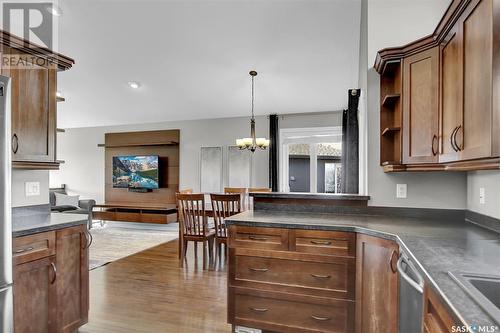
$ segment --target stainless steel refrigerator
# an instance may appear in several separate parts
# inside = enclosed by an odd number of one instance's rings
[[[0,332],[5,333],[9,333],[13,332],[13,296],[12,285],[13,281],[12,272],[12,221],[11,217],[12,213],[11,202],[11,110],[10,99],[11,95],[10,82],[10,78],[4,76],[0,76]]]

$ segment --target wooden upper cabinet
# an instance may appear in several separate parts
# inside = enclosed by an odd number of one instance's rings
[[[500,91],[500,59],[500,2],[492,0],[453,0],[433,34],[401,47],[389,48],[379,51],[374,68],[383,76],[385,69],[391,64],[400,60],[403,64],[403,87],[401,98],[403,105],[403,124],[401,135],[403,139],[402,164],[383,165],[386,172],[403,171],[463,171],[500,169],[500,100],[498,96]],[[381,91],[387,88],[385,80],[381,80]],[[381,137],[381,153],[385,150],[383,137]],[[381,106],[381,120],[386,112]]]
[[[79,327],[88,321],[89,299],[89,281],[88,258],[88,247],[87,230],[85,224],[83,226],[68,228],[57,231],[56,238],[58,278],[57,283],[58,293],[58,333],[74,332]]]
[[[492,61],[493,47],[492,42],[493,28],[492,15],[493,5],[492,0],[475,0],[467,8],[459,22],[463,38],[463,122],[455,134],[456,144],[460,151],[460,159],[465,160],[487,157],[491,157],[492,123]]]
[[[398,257],[399,247],[395,242],[362,234],[358,234],[356,247],[357,251],[356,284],[356,324],[355,333],[373,332],[398,333],[398,307],[399,291],[398,276],[396,268]]]
[[[404,59],[403,64],[403,163],[432,163],[438,161],[438,151],[439,147],[438,132],[439,113],[438,104],[439,64],[439,53],[438,46]]]
[[[456,25],[448,34],[443,41],[440,47],[441,57],[441,111],[440,146],[440,151],[439,162],[446,162],[455,161],[459,159],[459,151],[454,142],[455,134],[462,123],[463,113],[463,80],[463,71],[462,60],[463,56],[461,31]]]
[[[57,89],[57,71],[70,69],[75,60],[33,44],[28,41],[4,31],[0,30],[0,49],[1,59],[0,66],[1,74],[11,78],[12,155],[13,167],[27,169],[58,169],[59,165],[56,155],[57,113],[56,103],[57,99],[56,93]]]
[[[13,162],[55,162],[56,112],[56,67],[52,65],[39,64],[33,63],[30,56],[16,52],[10,49],[14,57],[24,60],[22,65],[4,70],[5,74],[11,78],[12,94],[11,106],[12,104],[12,158]]]

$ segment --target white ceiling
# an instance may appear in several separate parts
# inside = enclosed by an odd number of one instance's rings
[[[64,14],[59,18],[59,51],[75,59],[76,63],[72,69],[59,74],[58,88],[66,98],[66,102],[58,105],[60,127],[81,127],[240,116],[250,115],[250,77],[247,72],[253,68],[259,72],[256,81],[256,114],[311,112],[339,110],[347,106],[347,89],[357,87],[359,58],[360,0],[197,0],[171,1],[61,0],[59,4]],[[143,87],[133,91],[126,84],[132,80],[140,81]]]

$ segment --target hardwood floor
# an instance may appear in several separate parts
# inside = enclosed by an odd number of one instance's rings
[[[122,333],[139,332],[149,333],[162,332],[222,332],[231,333],[231,326],[226,323],[226,305],[227,285],[226,268],[222,261],[212,270],[202,270],[201,246],[198,246],[198,261],[194,260],[192,244],[188,249],[187,258],[183,268],[179,267],[177,250],[178,242],[174,240],[109,264],[90,272],[90,308],[89,323],[81,328],[77,332],[88,333],[109,333],[118,332]]]

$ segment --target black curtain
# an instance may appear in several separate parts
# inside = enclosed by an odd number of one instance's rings
[[[274,193],[278,191],[278,167],[279,160],[278,151],[279,141],[278,143],[279,133],[279,128],[278,115],[270,115],[269,120],[270,118],[270,132],[269,136],[270,140],[269,155],[269,186]]]
[[[342,134],[342,168],[341,187],[342,193],[357,194],[359,191],[359,138],[358,115],[359,98],[361,90],[357,89],[348,90],[348,109],[343,111]]]

